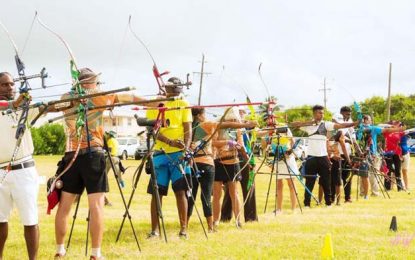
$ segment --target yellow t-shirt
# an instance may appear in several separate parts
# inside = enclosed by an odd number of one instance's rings
[[[118,148],[118,141],[114,138],[112,137],[107,140],[108,149],[109,148],[111,152],[110,151],[111,156],[115,157],[117,156]]]
[[[165,111],[165,121],[167,122],[167,126],[160,129],[160,134],[172,140],[180,140],[184,142],[184,130],[183,123],[191,123],[193,119],[190,109],[178,109],[176,110]],[[169,146],[168,144],[163,142],[157,139],[154,150],[162,150],[167,153],[172,153],[176,152],[181,151],[181,149],[174,147]],[[177,100],[173,101],[169,101],[165,102],[165,108],[186,107],[190,104],[185,100]],[[159,111],[158,109],[148,109],[146,115],[147,119],[151,120],[156,119]]]

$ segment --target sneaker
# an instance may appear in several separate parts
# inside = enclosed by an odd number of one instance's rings
[[[281,215],[282,214],[282,210],[280,209],[276,209],[278,210],[274,210],[273,213],[276,215]]]
[[[155,231],[153,231],[147,234],[147,239],[158,238],[159,237],[159,233]]]
[[[362,198],[365,200],[368,200],[369,197],[366,195]]]
[[[379,192],[373,192],[372,191],[371,196],[375,197],[378,197],[380,195]]]
[[[184,240],[188,240],[189,238],[187,233],[186,232],[180,231],[179,234],[179,238],[180,238]]]
[[[352,200],[351,199],[347,199],[346,201],[345,199],[345,203],[352,203]]]
[[[58,260],[66,258],[65,257],[65,255],[58,253],[56,253],[54,257],[54,260]]]

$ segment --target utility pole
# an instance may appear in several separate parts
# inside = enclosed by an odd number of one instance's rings
[[[319,91],[323,91],[324,95],[324,108],[327,108],[327,91],[331,91],[331,88],[327,88],[326,85],[326,78],[324,77],[323,85],[323,89],[319,89]]]
[[[389,73],[388,86],[388,90],[387,107],[387,122],[391,121],[390,120],[391,101],[391,85],[392,69],[392,63],[389,63]]]
[[[193,74],[200,74],[200,81],[199,92],[198,101],[198,105],[201,105],[202,87],[203,82],[203,78],[204,77],[202,76],[212,74],[208,72],[204,72],[204,64],[208,62],[206,61],[205,60],[205,56],[206,55],[202,54],[201,69],[201,71],[199,72],[193,72]]]

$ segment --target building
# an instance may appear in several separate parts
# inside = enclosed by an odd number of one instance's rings
[[[134,115],[138,113],[134,111],[123,108],[116,108],[112,111],[106,110],[103,115],[104,125],[104,131],[108,131],[112,130],[116,132],[119,137],[138,137],[138,139],[144,141],[145,139],[145,134],[140,134],[147,129],[144,127],[139,127],[136,122]],[[50,113],[46,116],[40,118],[35,125],[36,128],[44,124],[48,123],[48,120],[62,115],[62,113]],[[56,123],[62,124],[62,119],[53,122]],[[140,117],[144,116],[143,112],[139,112],[138,111]]]
[[[122,109],[115,109],[112,111],[108,110],[104,111],[104,130],[109,131],[111,130],[117,133],[118,137],[135,136],[141,132],[145,131],[145,127],[139,127],[137,124],[134,116],[136,113],[135,111]],[[144,136],[140,136],[140,140],[146,137]]]

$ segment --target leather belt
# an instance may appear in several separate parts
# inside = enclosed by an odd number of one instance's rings
[[[218,162],[222,161],[236,159],[238,159],[234,156],[224,156],[226,157],[216,158],[215,161],[220,161]]]
[[[35,166],[35,162],[32,160],[28,161],[22,163],[16,164],[11,166],[11,170],[18,170],[26,168],[34,167]],[[2,170],[6,170],[7,168],[7,166],[1,168]]]
[[[102,152],[105,150],[101,147],[90,147],[90,149],[87,148],[83,148],[79,150],[78,156],[81,155],[82,155],[86,154],[90,152],[93,153]],[[76,153],[74,152],[76,151],[72,151],[70,152],[66,152],[65,155],[68,155]]]
[[[213,155],[211,154],[197,154],[192,157],[196,158],[208,156],[209,157],[213,157]]]

